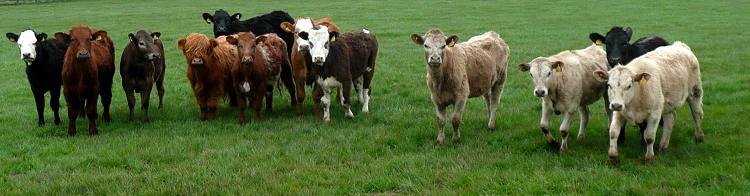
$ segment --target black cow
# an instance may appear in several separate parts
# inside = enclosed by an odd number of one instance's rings
[[[294,24],[294,19],[287,13],[283,11],[275,11],[262,15],[254,17],[244,21],[240,21],[241,15],[240,13],[236,13],[230,16],[224,9],[215,10],[214,16],[208,13],[203,13],[202,15],[205,21],[210,24],[214,23],[214,33],[215,37],[230,35],[242,32],[251,32],[256,35],[261,35],[270,33],[274,33],[281,37],[287,45],[287,52],[290,57],[294,41],[294,34],[281,29],[281,23],[286,22]],[[290,94],[291,102],[293,106],[297,103],[294,83],[292,77],[292,68],[284,66],[282,70],[281,77],[283,83]]]
[[[637,40],[632,44],[629,43],[633,33],[631,26],[624,29],[622,27],[614,26],[610,30],[605,36],[595,32],[589,35],[590,40],[598,45],[605,45],[608,63],[611,69],[612,68],[618,65],[625,65],[637,57],[647,53],[661,46],[666,46],[670,44],[663,38],[656,36],[643,37]],[[611,111],[608,106],[609,104],[608,93],[605,91],[605,107],[611,121]],[[625,126],[623,125],[620,132],[620,136],[617,141],[622,143],[625,139]],[[646,123],[642,123],[638,125],[639,127],[642,134],[646,127]],[[642,139],[642,143],[645,144],[645,143]]]
[[[17,44],[21,52],[21,56],[26,65],[26,73],[35,99],[38,116],[38,126],[42,126],[45,124],[44,117],[44,109],[45,101],[44,94],[49,91],[51,95],[50,105],[54,113],[54,122],[57,126],[61,123],[59,115],[59,100],[62,83],[61,75],[64,56],[70,41],[70,35],[59,32],[55,34],[55,39],[48,39],[45,33],[36,34],[33,30],[30,29],[23,32],[19,35],[12,33],[7,33],[6,36],[9,40]]]
[[[126,94],[129,108],[131,121],[135,121],[134,112],[135,100],[134,93],[141,93],[141,102],[143,113],[143,122],[149,122],[148,109],[151,91],[154,83],[156,84],[159,98],[159,108],[163,107],[164,88],[163,84],[165,69],[165,63],[164,48],[160,38],[161,32],[150,32],[141,30],[134,34],[129,34],[130,43],[124,49],[121,58],[120,74],[121,74],[123,88]]]

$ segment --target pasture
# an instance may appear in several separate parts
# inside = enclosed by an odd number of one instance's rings
[[[0,45],[0,193],[13,195],[84,194],[306,194],[507,194],[665,194],[744,195],[750,193],[750,100],[748,63],[750,59],[750,6],[744,1],[529,1],[358,1],[354,2],[308,1],[117,1],[101,0],[0,6],[1,31],[17,33],[29,27],[49,35],[59,31],[66,32],[77,23],[108,31],[115,44],[117,67],[113,85],[112,124],[104,124],[99,117],[99,136],[89,136],[85,130],[86,121],[78,119],[79,135],[67,137],[67,109],[61,96],[63,124],[55,127],[47,102],[45,127],[37,127],[34,103],[17,47],[6,40]],[[284,10],[294,17],[310,16],[316,18],[331,16],[343,31],[366,27],[377,35],[380,45],[369,114],[361,114],[359,102],[353,101],[354,119],[345,118],[342,106],[334,101],[331,107],[331,121],[328,125],[311,113],[312,102],[309,96],[305,102],[306,115],[298,117],[290,105],[288,94],[275,92],[274,113],[264,115],[264,121],[239,126],[237,110],[221,102],[217,121],[200,122],[197,105],[186,76],[185,58],[177,48],[176,40],[193,32],[212,35],[212,27],[201,19],[202,12],[212,13],[219,8],[243,14],[243,20],[275,10]],[[653,165],[644,165],[638,130],[629,125],[626,143],[619,145],[621,164],[617,166],[610,165],[607,153],[609,141],[602,99],[591,106],[591,118],[585,141],[570,139],[567,155],[548,148],[539,127],[540,100],[532,95],[532,84],[528,74],[517,70],[516,65],[540,56],[548,56],[564,50],[585,48],[591,43],[587,35],[592,32],[606,33],[613,25],[632,26],[635,38],[657,34],[672,42],[678,40],[688,43],[700,61],[705,92],[703,128],[706,136],[703,144],[694,144],[693,124],[687,104],[679,110],[669,149],[657,154]],[[462,142],[435,146],[437,131],[435,112],[425,82],[425,65],[422,46],[415,45],[408,37],[413,33],[422,34],[432,27],[438,27],[447,34],[457,34],[460,42],[489,30],[497,31],[510,47],[508,78],[498,111],[496,131],[486,131],[487,112],[481,97],[468,102],[462,121]],[[128,122],[128,108],[119,73],[119,58],[129,34],[141,29],[161,32],[166,51],[165,107],[156,109],[156,92],[151,94],[150,124]],[[554,115],[552,134],[559,139],[560,116]],[[577,114],[570,132],[577,135]],[[143,115],[137,100],[136,119]]]

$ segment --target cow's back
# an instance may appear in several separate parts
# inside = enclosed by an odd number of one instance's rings
[[[354,78],[356,78],[363,74],[368,68],[369,64],[372,59],[376,58],[377,53],[378,49],[378,43],[376,37],[370,31],[360,29],[341,34],[337,40],[343,42],[348,45],[351,50],[350,55],[350,72]],[[371,70],[374,67],[369,67]]]
[[[461,52],[464,69],[463,69],[468,80],[469,90],[469,96],[474,97],[485,94],[495,82],[500,81],[504,82],[509,52],[507,44],[501,39],[497,33],[490,31],[478,36],[473,37],[466,42],[455,45]]]
[[[688,46],[681,42],[675,42],[673,45],[661,47],[633,60],[628,66],[636,66],[636,71],[649,73],[653,77],[657,77],[661,91],[664,97],[664,112],[670,112],[681,106],[685,102],[687,97],[696,85],[700,85],[700,70],[698,61]]]
[[[588,47],[583,49],[571,51],[564,51],[548,58],[554,61],[559,61],[563,62],[562,70],[564,74],[558,80],[565,80],[557,83],[564,86],[566,92],[562,93],[567,96],[575,96],[567,99],[572,100],[578,105],[570,105],[570,107],[576,107],[580,105],[587,105],[592,103],[599,99],[605,90],[606,84],[595,79],[591,73],[598,70],[608,71],[608,65],[606,57],[606,52],[599,46],[593,44]]]

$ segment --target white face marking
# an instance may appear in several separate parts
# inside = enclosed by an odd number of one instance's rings
[[[313,24],[310,18],[304,18],[302,19],[298,19],[296,23],[295,24],[295,34],[297,34],[303,32],[309,33],[313,28]],[[297,50],[298,51],[302,50],[304,48],[309,48],[309,43],[308,41],[297,36],[296,41],[298,45]]]
[[[548,90],[547,83],[552,77],[553,71],[551,67],[552,62],[546,61],[533,61],[529,63],[530,67],[529,74],[530,74],[535,87],[532,93],[536,96],[541,97],[548,95]]]
[[[371,34],[369,33],[371,32],[366,29],[362,29],[362,31],[366,34]]]
[[[250,92],[251,88],[250,90],[250,86],[248,82],[243,82],[241,86],[241,90],[245,93]]]
[[[608,93],[610,101],[610,106],[607,107],[612,108],[612,105],[619,104],[622,106],[622,110],[625,110],[625,105],[633,99],[634,95],[634,90],[633,86],[638,85],[632,80],[635,75],[632,71],[628,70],[624,67],[618,67],[609,71],[609,77],[607,82],[608,88]]]
[[[36,34],[31,30],[27,30],[22,32],[21,33],[17,41],[18,46],[20,50],[21,57],[28,62],[29,62],[33,61],[36,57],[35,45],[38,40],[37,41]]]
[[[313,62],[321,65],[324,63],[329,52],[329,38],[330,40],[328,29],[326,26],[319,26],[319,29],[312,29],[309,33],[309,41],[311,46],[310,48],[310,52]]]

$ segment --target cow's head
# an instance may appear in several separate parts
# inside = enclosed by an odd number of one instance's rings
[[[624,28],[615,26],[604,36],[598,33],[591,33],[589,36],[592,42],[596,43],[598,45],[605,45],[606,47],[607,59],[610,67],[613,67],[618,64],[622,64],[631,38],[633,33],[632,29],[628,26],[625,30]]]
[[[228,43],[232,44],[237,46],[241,60],[241,64],[244,66],[249,66],[253,63],[256,47],[256,37],[253,33],[249,32],[241,32],[234,36],[227,36],[226,39]]]
[[[531,78],[534,84],[534,89],[533,94],[538,97],[546,97],[549,93],[548,87],[552,86],[551,82],[556,74],[562,74],[564,67],[564,63],[560,61],[553,60],[545,57],[538,57],[528,63],[519,64],[518,69],[524,72],[529,72]]]
[[[107,32],[102,30],[96,31],[86,26],[74,26],[70,31],[71,41],[71,45],[75,50],[75,57],[79,60],[85,60],[91,58],[91,45],[93,41],[99,41],[103,39],[103,37],[107,36]]]
[[[129,38],[131,43],[138,48],[139,54],[144,55],[141,57],[150,60],[156,60],[161,58],[160,52],[161,52],[159,48],[154,44],[154,41],[160,39],[161,33],[159,32],[153,32],[153,33],[141,30],[134,34],[130,33]]]
[[[610,103],[609,108],[614,111],[620,111],[625,110],[625,105],[633,99],[636,90],[647,84],[651,78],[650,73],[636,73],[623,66],[617,66],[608,72],[598,70],[593,72],[594,76],[598,81],[607,83],[608,93]]]
[[[300,34],[300,38],[309,41],[310,45],[310,53],[312,60],[315,64],[322,65],[324,64],[329,52],[329,45],[335,42],[339,34],[338,32],[329,32],[327,27],[322,25],[318,25],[313,28],[308,34]]]
[[[241,17],[241,13],[236,13],[231,16],[223,9],[220,9],[215,11],[214,15],[207,13],[202,14],[204,20],[209,24],[213,23],[215,37],[224,36],[232,34],[231,27],[231,23],[234,21],[239,21]]]
[[[457,42],[459,38],[455,35],[451,35],[450,37],[446,37],[439,29],[432,29],[423,36],[419,36],[418,34],[412,34],[411,37],[412,41],[416,44],[424,47],[425,53],[425,59],[428,65],[432,67],[436,67],[440,66],[445,58],[444,53],[447,47],[453,47]]]
[[[309,33],[313,28],[313,21],[309,18],[298,18],[294,24],[288,23],[290,22],[285,22],[281,23],[281,27],[284,31],[289,32],[294,34],[295,40],[297,44],[296,51],[308,51],[310,47],[309,41],[301,38],[303,36],[308,37]]]
[[[47,35],[44,33],[36,34],[33,30],[29,29],[22,32],[18,35],[10,32],[5,35],[10,41],[15,43],[18,45],[20,52],[22,58],[28,65],[35,60],[37,55],[36,50],[36,46],[37,42],[42,42],[46,41]]]
[[[61,32],[58,32],[54,34],[56,45],[58,46],[57,48],[65,50],[67,49],[71,41],[71,37],[69,34]]]
[[[202,67],[205,63],[211,59],[211,55],[214,49],[218,44],[216,40],[212,39],[207,36],[202,34],[192,33],[188,37],[184,38],[178,40],[178,46],[182,51],[185,56],[187,61],[189,65],[197,67]]]

